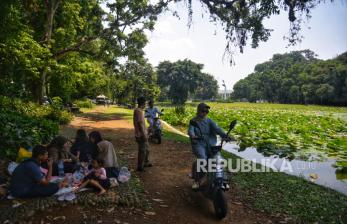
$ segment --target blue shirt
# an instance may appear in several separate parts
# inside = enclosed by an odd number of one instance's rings
[[[157,113],[158,114],[162,115],[161,111],[159,111],[157,107],[150,108],[150,107],[146,109],[145,112],[145,117],[148,118],[153,119],[157,117]]]
[[[209,118],[206,118],[201,120],[196,117],[192,119],[197,122],[201,130],[200,134],[199,128],[189,125],[188,131],[188,135],[191,137],[193,136],[198,137],[202,137],[205,139],[203,140],[197,140],[195,145],[194,143],[193,148],[194,148],[194,145],[198,146],[204,146],[208,143],[211,146],[215,146],[217,143],[217,135],[222,136],[220,137],[226,138],[227,134],[213,121]]]
[[[36,185],[44,178],[44,174],[41,172],[39,164],[36,160],[32,159],[28,159],[17,166],[12,175],[10,183],[10,191],[12,195],[16,197],[20,197],[26,195]]]

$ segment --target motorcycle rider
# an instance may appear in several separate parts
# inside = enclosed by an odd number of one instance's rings
[[[157,116],[157,114],[161,115],[163,114],[162,112],[158,110],[158,108],[154,106],[154,100],[150,100],[148,103],[149,107],[145,110],[145,117],[146,117],[149,124],[149,135],[153,133],[150,132],[152,132],[154,123],[154,120]]]
[[[188,134],[191,140],[192,149],[193,153],[198,159],[202,159],[207,160],[208,158],[208,150],[210,146],[215,146],[217,143],[217,135],[221,136],[221,137],[227,141],[230,141],[231,139],[214,121],[207,117],[210,107],[204,103],[200,103],[197,107],[197,115],[192,119],[198,124],[202,134],[197,128],[190,124],[188,130]],[[193,191],[200,187],[200,180],[202,177],[201,173],[197,173],[197,166],[193,164],[193,171],[192,173],[194,180],[192,187]],[[198,137],[204,137],[202,139]],[[204,136],[200,136],[201,134]]]

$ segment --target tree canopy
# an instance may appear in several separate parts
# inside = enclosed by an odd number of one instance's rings
[[[203,64],[199,64],[187,59],[174,62],[164,61],[159,64],[157,68],[158,80],[158,84],[162,91],[162,98],[165,98],[164,93],[171,100],[173,104],[183,104],[187,101],[189,94],[196,98],[203,99],[213,99],[217,95],[218,87],[217,81],[210,75],[202,72]]]
[[[264,100],[271,102],[288,103],[298,103],[302,104],[306,103],[336,105],[347,105],[347,52],[333,59],[327,60],[320,60],[315,57],[315,53],[309,50],[302,51],[294,51],[290,53],[282,54],[275,54],[271,60],[255,66],[254,72],[238,82],[234,85],[233,97],[237,99],[247,98],[249,101]]]

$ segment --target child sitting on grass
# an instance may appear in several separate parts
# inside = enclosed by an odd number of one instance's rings
[[[79,187],[78,189],[81,189],[87,186],[90,186],[99,191],[98,195],[102,195],[102,194],[106,193],[106,188],[107,190],[110,186],[110,182],[106,175],[106,171],[104,167],[103,168],[104,163],[103,160],[99,159],[96,159],[92,160],[92,168],[89,173],[84,179],[82,183]]]

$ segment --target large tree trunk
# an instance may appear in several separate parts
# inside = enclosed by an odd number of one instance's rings
[[[52,46],[50,46],[52,34],[54,17],[56,10],[61,0],[46,0],[46,9],[47,13],[45,29],[45,47],[49,48]],[[40,78],[40,82],[38,88],[38,92],[39,92],[37,101],[41,104],[43,103],[43,98],[46,94],[46,82],[48,70],[49,70],[48,59],[45,65],[45,66],[42,70],[42,72]]]

